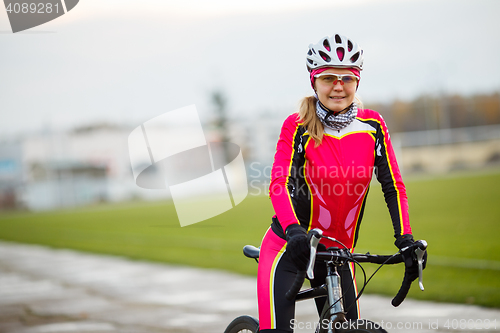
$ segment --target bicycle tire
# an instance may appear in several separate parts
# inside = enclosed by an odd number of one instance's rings
[[[259,333],[259,324],[258,320],[250,316],[244,315],[234,319],[227,327],[224,333]]]
[[[357,319],[353,325],[347,325],[347,322],[344,328],[335,329],[335,333],[388,333],[387,331],[380,327],[380,325],[371,321],[362,319]],[[349,324],[352,322],[350,320]]]

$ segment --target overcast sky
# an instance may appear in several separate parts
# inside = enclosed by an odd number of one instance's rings
[[[61,129],[103,121],[119,123],[138,124],[162,113],[195,103],[202,119],[208,119],[213,109],[208,96],[217,88],[227,94],[231,116],[258,117],[267,112],[284,114],[294,112],[300,98],[312,93],[304,61],[308,45],[327,35],[338,33],[349,36],[364,48],[365,60],[359,94],[365,102],[388,102],[395,98],[410,99],[423,93],[487,93],[500,90],[500,0],[375,0],[341,1],[255,0],[251,1],[159,0],[81,0],[75,8],[58,19],[23,32],[12,34],[4,6],[0,8],[0,137],[46,128]]]

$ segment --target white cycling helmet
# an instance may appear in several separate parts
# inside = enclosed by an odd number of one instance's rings
[[[357,43],[353,42],[348,38],[341,35],[336,34],[330,37],[325,37],[316,44],[310,44],[306,59],[307,59],[306,64],[309,71],[324,67],[357,68],[358,70],[362,70],[363,62],[363,51]]]

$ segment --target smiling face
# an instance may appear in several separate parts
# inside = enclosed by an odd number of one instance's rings
[[[341,111],[351,105],[354,100],[357,86],[356,82],[349,84],[342,84],[341,80],[339,80],[334,84],[331,82],[325,82],[324,80],[316,79],[314,85],[319,101],[327,108],[335,112]],[[343,68],[329,68],[322,73],[345,74],[353,75],[350,70]]]

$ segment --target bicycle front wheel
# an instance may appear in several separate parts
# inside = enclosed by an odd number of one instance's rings
[[[250,316],[245,315],[236,318],[230,323],[224,332],[225,333],[258,333],[259,331],[259,321],[254,318]]]

